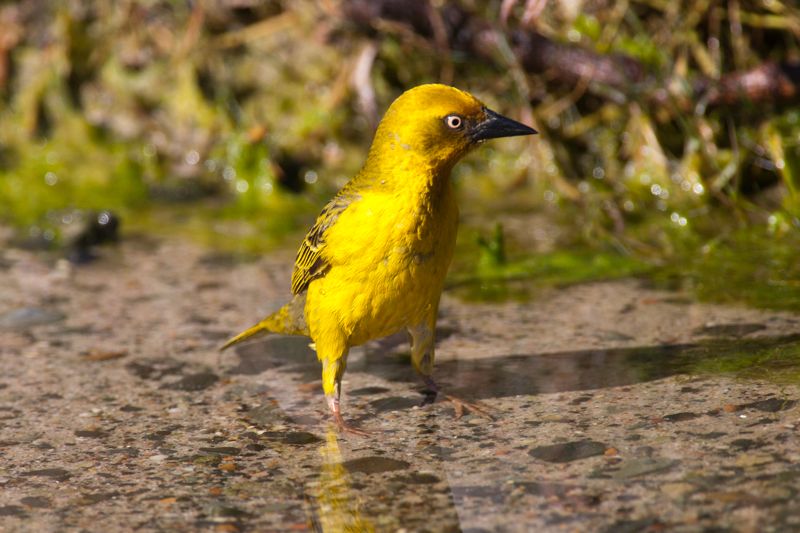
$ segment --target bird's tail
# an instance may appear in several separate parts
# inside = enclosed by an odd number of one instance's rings
[[[309,335],[308,328],[305,321],[304,312],[306,296],[305,292],[296,296],[288,303],[275,312],[265,318],[258,323],[235,336],[219,348],[221,352],[232,346],[240,343],[248,339],[268,333],[276,333],[290,335]]]

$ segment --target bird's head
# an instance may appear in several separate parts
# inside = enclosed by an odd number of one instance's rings
[[[471,94],[449,86],[437,84],[429,84],[416,87],[405,92],[393,102],[379,125],[370,155],[385,160],[395,160],[412,155],[429,162],[433,167],[451,167],[471,149],[488,139],[535,134],[536,130],[492,111]]]

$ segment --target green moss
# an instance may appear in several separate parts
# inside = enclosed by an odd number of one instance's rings
[[[624,367],[635,369],[641,380],[650,380],[678,374],[695,376],[712,375],[722,375],[744,379],[760,379],[782,384],[800,384],[800,335],[753,338],[748,339],[712,338],[691,344],[639,347],[616,350],[624,355]]]
[[[587,247],[559,250],[541,254],[528,254],[508,256],[503,239],[502,228],[496,226],[491,238],[487,239],[467,229],[466,234],[473,233],[474,245],[462,244],[447,286],[459,296],[471,301],[500,301],[510,299],[524,300],[530,298],[538,291],[547,287],[557,287],[592,281],[614,279],[645,274],[653,269],[650,265],[634,257],[611,250],[593,250]]]
[[[800,336],[789,336],[788,337],[726,341],[707,341],[691,351],[684,354],[682,363],[688,372],[694,374],[726,374],[741,378],[764,379],[781,383],[800,383]]]
[[[795,231],[780,235],[772,234],[762,228],[751,228],[737,231],[728,236],[711,240],[699,246],[685,248],[673,257],[668,264],[654,273],[654,279],[668,286],[677,286],[692,291],[701,300],[728,303],[739,303],[762,308],[800,311],[800,263],[797,259],[800,248],[800,235]]]

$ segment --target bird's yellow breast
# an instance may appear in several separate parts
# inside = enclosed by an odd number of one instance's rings
[[[440,182],[432,185],[414,187],[413,183],[398,190],[367,190],[342,213],[326,235],[326,258],[332,267],[325,276],[312,282],[309,286],[306,307],[306,317],[314,340],[319,343],[319,336],[345,334],[349,347],[393,333],[404,327],[419,324],[437,304],[453,253],[458,221],[458,209],[449,177],[445,176]]]

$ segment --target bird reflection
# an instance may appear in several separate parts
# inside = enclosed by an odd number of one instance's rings
[[[311,492],[316,502],[314,515],[315,529],[326,533],[343,532],[371,532],[376,531],[374,525],[362,515],[360,502],[355,492],[351,487],[350,477],[347,471],[342,465],[342,458],[335,429],[329,425],[326,434],[326,442],[320,448],[319,452],[321,456],[321,469],[318,482]]]

